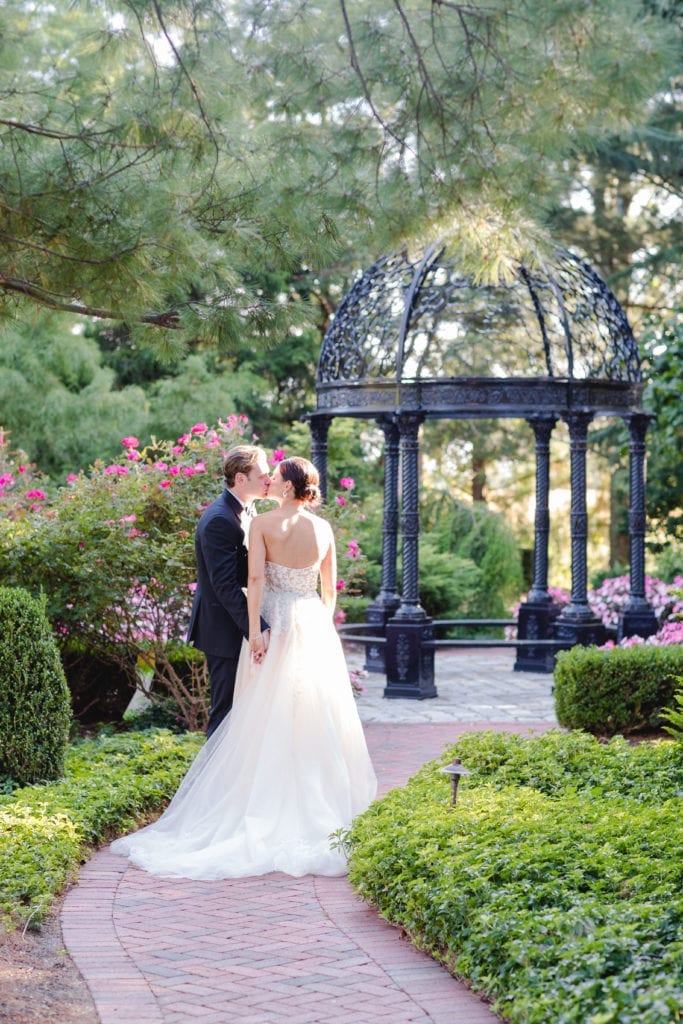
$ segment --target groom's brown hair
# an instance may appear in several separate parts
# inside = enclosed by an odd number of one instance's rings
[[[227,451],[223,461],[223,473],[226,487],[234,487],[236,474],[240,472],[247,475],[258,461],[261,456],[265,455],[264,450],[259,447],[250,445],[237,445]]]

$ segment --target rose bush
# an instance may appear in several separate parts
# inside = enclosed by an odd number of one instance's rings
[[[0,572],[6,584],[19,584],[46,595],[46,611],[64,652],[75,649],[117,661],[135,676],[139,667],[150,666],[157,684],[163,684],[176,699],[190,728],[201,728],[206,718],[207,694],[204,661],[183,644],[195,580],[194,530],[198,516],[222,488],[222,453],[233,444],[253,439],[245,416],[232,415],[212,428],[198,422],[174,442],[156,440],[141,449],[133,436],[122,438],[122,458],[113,464],[96,463],[88,473],[72,474],[50,501],[29,496],[37,487],[12,488],[12,514],[0,528]],[[6,463],[14,462],[5,451]]]
[[[6,584],[20,584],[46,596],[46,611],[62,650],[64,663],[82,665],[83,659],[116,665],[136,686],[151,678],[153,695],[172,695],[189,729],[203,728],[208,711],[208,690],[204,656],[184,643],[196,578],[193,536],[197,518],[222,489],[222,457],[230,446],[255,440],[245,415],[232,414],[214,426],[197,422],[174,441],[156,441],[142,448],[134,435],[121,438],[121,457],[111,464],[97,462],[88,473],[71,474],[52,496],[20,453],[13,453],[2,434],[0,479],[6,479],[2,499],[8,512],[0,526],[0,574]],[[337,539],[341,600],[358,592],[364,573],[364,557],[355,533],[361,514],[351,477],[343,480],[347,500],[344,507],[332,501],[320,511],[332,522]],[[273,465],[285,458],[283,449],[275,449],[270,460]],[[126,705],[130,694],[121,686],[122,699]]]

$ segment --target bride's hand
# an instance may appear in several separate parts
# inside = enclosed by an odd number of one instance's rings
[[[249,647],[251,659],[255,664],[260,664],[266,651],[266,644],[264,641],[263,633],[249,639]]]

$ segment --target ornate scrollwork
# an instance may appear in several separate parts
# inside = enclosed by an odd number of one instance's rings
[[[454,261],[436,248],[417,261],[403,252],[383,257],[357,279],[340,306],[324,339],[319,365],[318,384],[393,378],[398,382],[479,377],[640,382],[641,374],[637,346],[627,319],[616,298],[595,271],[576,254],[560,249],[550,264],[529,269],[521,265],[511,284],[477,285],[459,271]]]

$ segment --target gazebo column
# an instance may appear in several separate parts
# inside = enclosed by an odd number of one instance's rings
[[[556,622],[555,637],[566,646],[598,644],[604,642],[605,634],[603,624],[593,613],[588,603],[587,594],[588,574],[587,555],[588,518],[586,496],[586,460],[588,427],[593,417],[591,413],[576,412],[565,415],[569,430],[570,439],[571,535],[571,564],[572,586],[570,603],[563,610]]]
[[[394,415],[384,415],[377,418],[377,422],[383,431],[385,460],[382,546],[381,586],[378,594],[366,610],[366,622],[370,627],[369,634],[385,636],[387,622],[397,610],[401,602],[397,589],[398,484],[399,462],[399,429]],[[369,672],[386,673],[386,661],[384,645],[368,641],[366,645],[366,656],[365,669]]]
[[[532,586],[525,602],[520,605],[518,616],[518,638],[526,640],[551,638],[554,630],[554,624],[559,612],[559,607],[553,603],[548,593],[548,562],[550,463],[550,438],[558,417],[545,415],[526,419],[535,435],[536,475],[535,510],[535,536]],[[552,671],[554,667],[554,653],[543,647],[529,647],[517,647],[517,655],[514,666],[515,671]]]
[[[331,415],[312,413],[309,418],[309,425],[312,440],[311,447],[311,460],[319,474],[319,486],[324,499],[327,495],[327,465],[328,437],[329,429],[332,419]]]
[[[385,697],[419,699],[437,696],[434,680],[434,649],[422,645],[433,638],[432,621],[419,604],[419,430],[424,418],[422,413],[402,413],[397,415],[402,467],[402,592],[401,603],[395,615],[388,621],[386,629],[386,654],[387,682],[384,692]]]
[[[630,588],[629,599],[619,616],[617,640],[635,635],[645,638],[655,633],[658,627],[656,616],[645,595],[645,544],[646,522],[645,483],[646,434],[651,417],[644,414],[634,414],[624,418],[629,430],[630,480],[629,534],[630,550]]]

